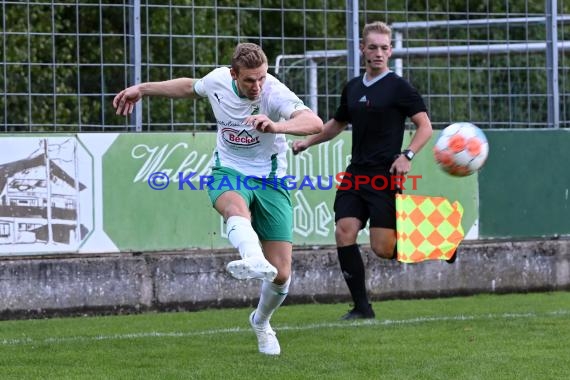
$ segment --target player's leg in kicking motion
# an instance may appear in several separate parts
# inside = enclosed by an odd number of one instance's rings
[[[249,321],[257,337],[259,351],[264,354],[273,355],[279,355],[281,350],[275,333],[270,324],[271,317],[287,296],[290,282],[292,253],[292,207],[288,192],[279,188],[260,191],[239,191],[227,191],[218,196],[214,203],[216,210],[226,219],[228,239],[238,250],[242,259],[229,262],[226,268],[237,279],[262,279],[260,300],[256,309],[250,314]],[[258,242],[261,237],[262,245]]]
[[[238,249],[241,259],[230,262],[226,268],[231,275],[238,279],[261,279],[272,281],[277,274],[277,268],[270,264],[264,256],[257,233],[253,229],[250,218],[250,213],[249,209],[241,195],[236,192],[230,191],[226,191],[218,197],[215,203],[216,210],[223,216],[226,221],[229,241],[234,247]]]

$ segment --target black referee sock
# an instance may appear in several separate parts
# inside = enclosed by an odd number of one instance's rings
[[[342,273],[351,294],[356,309],[361,310],[367,310],[369,307],[369,303],[366,292],[365,277],[365,270],[363,261],[357,244],[346,246],[337,248],[338,257]]]

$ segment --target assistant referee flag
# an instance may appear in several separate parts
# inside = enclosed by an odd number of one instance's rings
[[[464,237],[464,233],[461,223],[463,212],[463,207],[458,201],[451,203],[445,198],[403,194],[396,194],[397,259],[401,262],[408,263],[415,263],[427,260],[449,260]]]

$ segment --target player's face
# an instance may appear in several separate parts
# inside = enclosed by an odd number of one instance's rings
[[[361,49],[367,69],[371,69],[372,71],[383,72],[389,70],[388,61],[392,54],[392,48],[390,38],[388,34],[375,33],[374,32],[368,34],[361,45]]]
[[[262,87],[266,80],[268,67],[266,63],[261,66],[254,69],[241,68],[237,73],[231,68],[231,74],[236,83],[240,96],[244,96],[251,100],[254,100],[260,96]]]

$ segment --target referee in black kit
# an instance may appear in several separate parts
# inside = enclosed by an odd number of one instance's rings
[[[366,69],[364,74],[349,81],[343,89],[340,104],[333,118],[326,123],[321,133],[293,143],[293,153],[298,153],[312,146],[332,139],[342,132],[350,122],[352,126],[352,161],[345,171],[352,177],[361,176],[375,177],[379,175],[389,179],[391,175],[405,176],[410,170],[413,158],[428,141],[432,134],[432,128],[425,104],[419,92],[405,80],[390,70],[388,64],[392,51],[390,27],[381,21],[364,25],[360,47]],[[395,190],[391,185],[380,191],[368,184],[337,190],[334,206],[336,227],[335,234],[339,262],[343,276],[349,288],[354,304],[354,308],[341,317],[345,320],[374,318],[375,314],[369,302],[366,290],[364,265],[357,242],[357,234],[370,221],[370,244],[374,253],[381,258],[390,259],[395,258],[396,239]],[[408,116],[417,128],[409,146],[402,151],[405,123]]]

